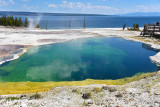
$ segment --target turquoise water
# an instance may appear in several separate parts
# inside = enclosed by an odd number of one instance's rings
[[[5,82],[14,82],[31,81],[35,82],[54,81],[76,81],[88,79],[118,79],[126,77],[130,77],[138,73],[153,72],[157,70],[157,66],[149,60],[149,56],[155,55],[157,52],[146,45],[138,42],[128,41],[121,38],[116,38],[112,37],[108,38],[104,37],[99,37],[95,38],[80,39],[63,43],[58,43],[49,45],[33,47],[29,49],[27,53],[23,54],[19,59],[9,62],[7,62],[0,66],[0,81]]]

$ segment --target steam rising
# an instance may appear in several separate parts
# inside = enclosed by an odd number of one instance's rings
[[[39,24],[40,21],[42,16],[36,16],[38,17],[34,18],[29,17],[28,19],[30,23],[29,22],[29,27],[27,28],[31,30],[35,28],[36,28],[37,24]]]

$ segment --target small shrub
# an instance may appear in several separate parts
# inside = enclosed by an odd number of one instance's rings
[[[41,98],[40,94],[37,93],[33,95],[29,98],[32,99],[37,99]]]
[[[96,93],[101,91],[101,89],[99,88],[95,88],[94,87],[93,92],[97,92]]]
[[[19,103],[17,102],[16,102],[12,105],[17,105]]]
[[[113,87],[103,86],[102,89],[107,90],[110,92],[114,92],[117,91],[116,88]]]
[[[7,97],[6,100],[19,100],[21,98],[15,97]]]
[[[108,86],[103,86],[102,89],[107,90],[108,90]]]
[[[123,97],[124,96],[120,93],[119,93],[115,95],[117,98]]]
[[[134,31],[140,31],[139,26],[139,24],[133,24],[133,27],[127,29],[127,30]]]
[[[84,101],[83,104],[83,106],[89,106],[89,104],[88,103]]]
[[[36,24],[36,28],[40,28],[39,24]]]
[[[110,87],[109,90],[111,92],[113,92],[118,91],[114,88]]]
[[[91,106],[93,103],[91,100],[87,101],[84,100],[83,105],[86,106]]]
[[[26,95],[21,95],[20,98],[26,97]]]
[[[91,93],[84,93],[82,96],[83,99],[87,99],[91,98]]]
[[[135,27],[137,29],[139,29],[139,24],[136,24]]]
[[[74,93],[78,93],[78,90],[77,89],[73,89],[72,92]]]

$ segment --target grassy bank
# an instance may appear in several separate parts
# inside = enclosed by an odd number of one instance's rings
[[[115,85],[122,85],[130,82],[135,81],[142,79],[146,77],[149,77],[156,74],[156,72],[152,72],[154,73],[147,73],[136,75],[132,77],[120,79],[114,80],[95,80],[89,79],[82,81],[63,82],[12,82],[0,83],[0,95],[11,94],[21,94],[30,93],[43,92],[51,89],[52,88],[59,86],[80,86],[94,84],[98,84]]]

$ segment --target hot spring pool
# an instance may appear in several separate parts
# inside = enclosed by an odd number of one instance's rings
[[[154,56],[157,52],[146,45],[138,42],[130,41],[121,38],[107,37],[97,37],[95,38],[88,38],[75,40],[63,43],[58,43],[49,45],[33,47],[29,49],[27,53],[23,54],[20,58],[13,61],[4,63],[5,64],[0,65],[0,81],[5,82],[15,82],[30,81],[34,82],[57,81],[78,81],[88,79],[101,79],[99,80],[108,79],[117,79],[134,76],[135,74],[140,73],[154,72],[158,69],[155,63],[152,63],[148,56]]]

